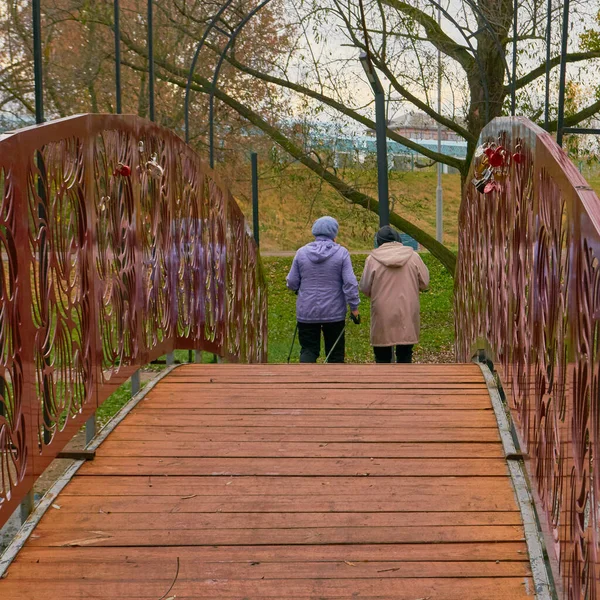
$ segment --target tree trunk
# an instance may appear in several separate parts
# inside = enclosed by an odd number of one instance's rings
[[[505,56],[507,41],[511,31],[513,15],[513,7],[512,0],[478,0],[478,8],[481,14],[476,14],[479,33],[475,36],[477,41],[477,60],[471,72],[466,74],[470,91],[470,103],[467,120],[467,128],[477,140],[483,128],[493,119],[502,115],[503,104],[506,98],[505,79],[507,66],[501,57]],[[468,141],[465,170],[462,174],[463,186],[465,181],[477,143]]]

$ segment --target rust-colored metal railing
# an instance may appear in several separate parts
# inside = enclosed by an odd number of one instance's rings
[[[243,216],[231,195],[188,145],[171,132],[134,116],[82,115],[0,136],[0,525],[7,519],[44,469],[95,410],[138,367],[174,349],[203,349],[236,361],[266,361],[266,287],[258,252]]]
[[[550,542],[559,562],[565,598],[575,599],[600,597],[599,569],[600,431],[600,200],[549,135],[525,119],[496,119],[483,132],[461,208],[459,251],[455,299],[458,358],[467,361],[477,349],[486,349],[499,371],[522,446],[529,455],[528,465],[551,536]]]

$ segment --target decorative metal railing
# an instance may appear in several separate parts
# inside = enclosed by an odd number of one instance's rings
[[[7,519],[44,469],[96,409],[138,367],[176,348],[206,350],[236,361],[266,361],[266,287],[258,252],[241,212],[232,197],[191,148],[171,132],[134,116],[82,115],[0,137],[0,525]]]
[[[458,359],[468,360],[476,349],[486,349],[498,369],[522,446],[529,456],[528,464],[560,567],[565,598],[575,599],[600,597],[599,563],[600,465],[600,201],[564,153],[546,132],[524,119],[496,119],[483,131],[460,212],[460,241],[455,300]]]

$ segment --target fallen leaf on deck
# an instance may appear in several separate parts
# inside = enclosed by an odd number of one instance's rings
[[[60,510],[61,508],[61,506],[57,504],[52,504],[52,507],[55,509]]]
[[[196,495],[198,494],[192,494],[190,495],[181,497],[181,499],[190,499],[198,496]]]
[[[348,561],[344,561],[344,563],[350,566],[356,566],[355,563],[353,563]]]

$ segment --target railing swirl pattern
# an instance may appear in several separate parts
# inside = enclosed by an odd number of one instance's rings
[[[7,519],[44,469],[92,413],[138,367],[174,349],[208,350],[234,361],[261,362],[266,360],[266,285],[258,252],[240,209],[226,189],[189,146],[171,132],[134,116],[82,115],[0,137],[0,525]]]
[[[472,167],[459,217],[459,254],[455,294],[457,353],[460,360],[469,360],[477,349],[485,349],[498,369],[516,427],[529,458],[527,462],[545,516],[560,569],[564,597],[576,600],[600,598],[599,562],[600,462],[600,200],[549,135],[525,119],[497,119],[484,130],[480,141],[482,146]],[[491,158],[501,148],[497,158]]]

